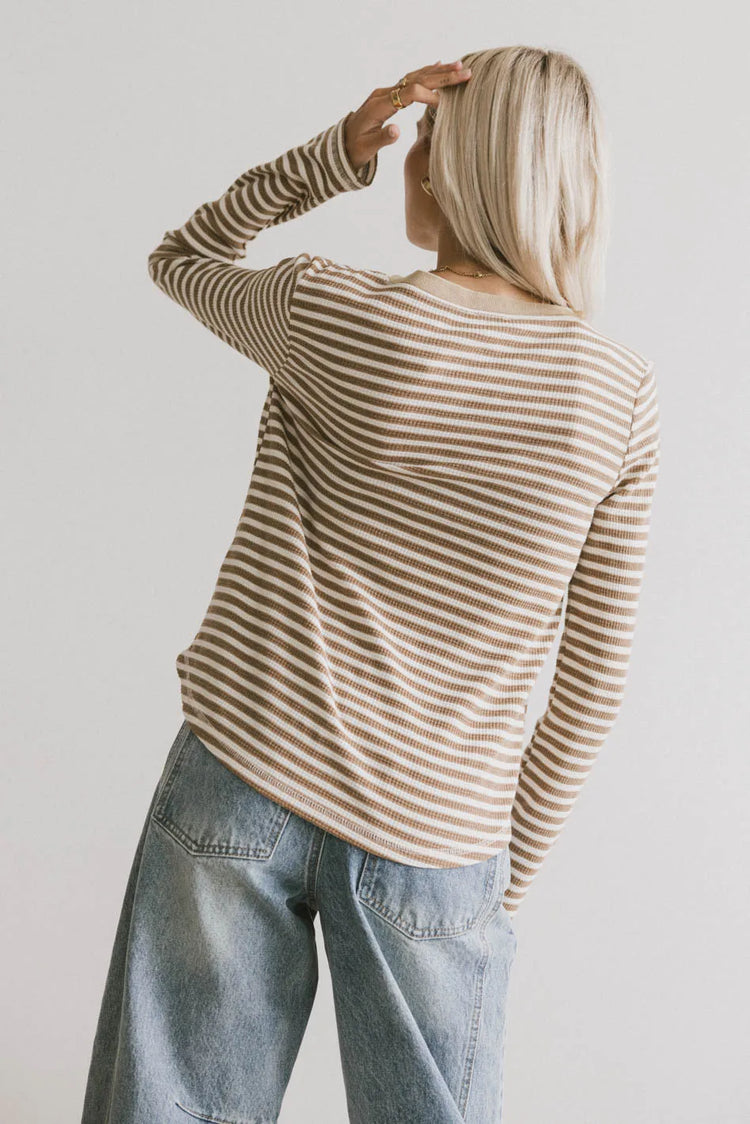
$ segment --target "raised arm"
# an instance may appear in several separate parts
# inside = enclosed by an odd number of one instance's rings
[[[636,397],[629,441],[616,485],[597,505],[575,570],[570,580],[563,629],[548,703],[524,752],[512,810],[511,879],[503,902],[510,914],[514,914],[544,858],[558,836],[599,751],[616,720],[622,702],[643,576],[652,501],[658,474],[660,447],[657,390],[652,362],[646,371]]]
[[[351,164],[344,141],[348,114],[303,144],[291,148],[277,158],[243,172],[217,201],[202,204],[182,227],[168,232],[148,257],[148,273],[156,285],[224,341],[273,375],[286,358],[290,304],[297,277],[312,259],[304,252],[264,269],[250,269],[233,263],[245,256],[246,245],[264,229],[295,218],[337,194],[370,185],[377,171],[378,153],[356,170]]]

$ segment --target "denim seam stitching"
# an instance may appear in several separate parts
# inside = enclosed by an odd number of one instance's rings
[[[289,817],[287,814],[283,819],[280,827],[272,845],[251,849],[247,847],[230,847],[224,844],[199,844],[173,821],[164,814],[158,815],[154,814],[155,822],[164,830],[189,853],[194,856],[235,858],[240,860],[267,859],[271,857]]]
[[[312,881],[308,891],[308,904],[313,908],[318,908],[318,904],[317,891],[319,874],[323,853],[328,835],[325,831],[320,838],[320,843],[315,861],[315,868],[312,877]]]
[[[502,895],[496,896],[495,892],[501,864],[497,861],[493,872],[492,893],[489,900],[490,904],[481,920],[479,934],[482,950],[482,957],[476,971],[475,995],[468,1047],[458,1104],[459,1111],[464,1118],[472,1084],[472,1079],[474,1070],[484,994],[484,982],[490,955],[490,947],[486,937],[486,931],[490,921],[498,911],[502,902]]]
[[[180,747],[171,766],[168,776],[166,777],[156,805],[154,809],[154,817],[158,819],[164,808],[176,781],[178,767],[185,755],[188,742],[188,735],[190,728],[188,727]]]
[[[358,895],[363,904],[381,916],[398,930],[411,939],[428,939],[432,937],[448,937],[462,934],[476,927],[485,916],[485,911],[491,907],[497,876],[499,852],[495,856],[485,879],[482,902],[475,916],[467,922],[452,926],[433,926],[419,928],[408,924],[401,920],[400,914],[392,910],[379,898],[372,893],[371,887],[375,864],[370,861],[378,856],[368,855],[365,862],[367,876],[361,880]]]
[[[135,906],[141,881],[143,865],[142,861],[149,827],[160,798],[157,785],[153,794],[149,812],[136,848],[138,864],[131,900],[131,910],[125,949],[124,973],[128,973],[131,954],[131,937],[135,914]],[[125,1017],[125,1005],[123,1004],[119,1013],[117,1033],[117,1043],[113,1068],[115,1073],[119,1071],[121,1049],[123,1038],[123,1021]],[[180,754],[190,728],[183,722],[170,748],[168,756],[177,749],[175,761]],[[104,1124],[111,1124],[115,1083],[114,1079],[110,1084]],[[181,738],[183,743],[178,749]],[[174,769],[173,763],[170,776]]]
[[[166,812],[166,805],[176,783],[179,766],[187,753],[191,729],[188,725],[184,732],[183,743],[178,751],[153,812],[153,818],[192,855],[218,856],[230,858],[251,859],[267,859],[271,857],[279,841],[285,826],[291,814],[291,810],[279,805],[270,824],[267,841],[264,845],[253,848],[239,846],[235,847],[225,844],[202,844],[186,833]]]
[[[262,1117],[264,1118],[255,1117],[250,1121],[243,1122],[238,1120],[231,1121],[226,1118],[221,1118],[189,1108],[177,1100],[175,1100],[174,1104],[183,1111],[196,1119],[210,1122],[210,1124],[276,1124],[270,1118]]]

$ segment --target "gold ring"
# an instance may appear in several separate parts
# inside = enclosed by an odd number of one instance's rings
[[[400,109],[405,107],[400,97],[399,90],[409,84],[406,77],[402,77],[402,79],[398,82],[396,87],[390,91],[391,101],[395,108]]]

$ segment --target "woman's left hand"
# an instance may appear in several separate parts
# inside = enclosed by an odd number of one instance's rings
[[[345,144],[350,162],[355,170],[359,170],[382,148],[396,141],[401,133],[396,125],[384,126],[385,122],[399,110],[391,101],[390,92],[394,87],[374,89],[358,110],[350,112],[345,128]],[[404,107],[416,102],[437,106],[439,102],[439,88],[466,81],[471,75],[470,69],[464,69],[461,59],[449,64],[434,63],[405,74],[406,85],[398,87],[400,98]]]

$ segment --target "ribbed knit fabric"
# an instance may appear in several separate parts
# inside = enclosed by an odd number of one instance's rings
[[[339,193],[370,185],[378,157],[357,171],[350,164],[344,142],[346,116],[307,142],[243,173],[219,200],[202,205],[181,228],[167,233],[148,259],[150,277],[165,293],[270,376],[246,502],[198,633],[176,660],[185,719],[212,753],[259,791],[335,835],[387,859],[423,867],[458,867],[479,861],[510,845],[512,874],[504,905],[514,913],[561,828],[621,706],[644,570],[649,521],[659,462],[659,421],[653,362],[597,330],[565,307],[483,293],[419,269],[403,277],[303,253],[256,271],[234,263],[261,230],[303,214]],[[563,629],[548,705],[524,748],[526,701],[562,622]]]

